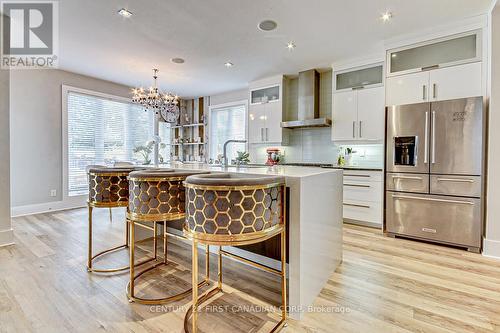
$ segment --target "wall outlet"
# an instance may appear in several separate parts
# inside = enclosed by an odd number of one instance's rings
[[[57,195],[57,190],[55,189],[50,190],[50,194],[49,192],[50,197],[56,197]]]

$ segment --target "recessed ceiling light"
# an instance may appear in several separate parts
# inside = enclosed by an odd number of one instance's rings
[[[172,63],[181,64],[182,64],[186,61],[182,58],[175,57],[177,58],[172,58],[171,61]]]
[[[224,66],[228,68],[232,67],[235,65],[231,62],[227,62],[223,64],[225,65]]]
[[[392,18],[393,14],[391,12],[387,11],[388,12],[383,13],[381,16],[382,21],[387,22]]]
[[[296,46],[294,42],[292,41],[291,41],[287,43],[287,48],[289,51],[293,51],[291,50],[295,49]]]
[[[277,24],[275,21],[271,20],[263,20],[258,24],[258,28],[263,31],[271,31],[277,28]]]
[[[122,16],[122,17],[129,18],[134,14],[128,10],[124,8],[123,8],[118,11],[118,14]]]

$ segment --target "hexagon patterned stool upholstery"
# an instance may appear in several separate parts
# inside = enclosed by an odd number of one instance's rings
[[[193,255],[192,286],[198,285],[197,262],[198,244],[219,245],[218,272],[218,285],[199,299],[196,288],[193,289],[193,304],[185,316],[184,327],[185,332],[189,332],[188,318],[192,317],[192,332],[197,332],[198,305],[203,303],[213,296],[222,291],[222,255],[226,255],[280,276],[282,285],[282,318],[274,327],[271,332],[277,332],[285,325],[286,315],[286,190],[284,177],[264,176],[251,176],[244,174],[211,174],[207,175],[196,175],[188,177],[185,182],[186,192],[186,220],[184,228],[184,234],[193,241],[192,247]],[[221,246],[234,246],[252,244],[262,242],[277,235],[281,236],[281,271],[251,261],[223,250]]]
[[[139,169],[134,167],[120,168],[109,168],[101,166],[88,166],[89,197],[87,202],[89,211],[89,225],[88,254],[87,269],[89,272],[110,273],[127,270],[130,266],[125,266],[117,268],[105,269],[97,269],[93,267],[93,261],[97,258],[120,249],[128,247],[128,227],[126,224],[126,240],[124,245],[117,246],[101,252],[95,255],[92,254],[92,238],[93,208],[110,208],[110,221],[111,219],[111,208],[122,207],[127,207],[129,198],[129,186],[127,178],[130,172]]]
[[[130,274],[130,280],[127,286],[127,293],[129,300],[144,304],[163,304],[181,299],[191,294],[191,289],[170,297],[156,298],[139,297],[135,295],[135,281],[144,274],[160,266],[169,264],[167,257],[167,235],[178,236],[167,233],[167,222],[175,221],[185,217],[185,189],[182,182],[189,176],[203,173],[194,171],[184,171],[169,169],[151,169],[131,173],[128,178],[130,198],[127,215],[130,225],[130,263],[131,267]],[[159,223],[163,225],[163,261],[159,261],[136,275],[134,271],[135,255],[135,225],[153,231],[153,260],[157,261],[157,251],[158,247],[157,234]],[[209,279],[208,266],[209,262],[208,257],[209,246],[207,246],[207,257],[206,264],[207,276],[205,280],[199,284],[200,287],[207,284]]]

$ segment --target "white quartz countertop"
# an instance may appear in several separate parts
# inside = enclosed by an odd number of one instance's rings
[[[200,164],[192,163],[173,163],[171,164],[166,164],[160,165],[160,167],[190,170],[200,170],[216,172],[243,173],[261,175],[277,175],[295,178],[303,178],[327,173],[338,172],[342,172],[342,169],[327,169],[315,167],[289,166],[282,166],[278,165],[274,166],[242,166],[236,167],[234,166],[224,167],[220,165]]]

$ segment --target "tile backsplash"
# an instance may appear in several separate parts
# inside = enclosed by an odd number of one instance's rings
[[[351,165],[373,167],[382,167],[384,163],[384,148],[383,144],[345,144],[331,141],[331,128],[307,128],[305,129],[295,129],[291,131],[289,139],[289,145],[285,146],[272,146],[265,144],[254,144],[250,145],[250,158],[252,163],[264,163],[267,159],[266,149],[270,147],[280,148],[281,152],[284,156],[285,163],[321,163],[336,164],[339,153],[344,152],[346,147],[353,148],[353,153],[351,161]]]

